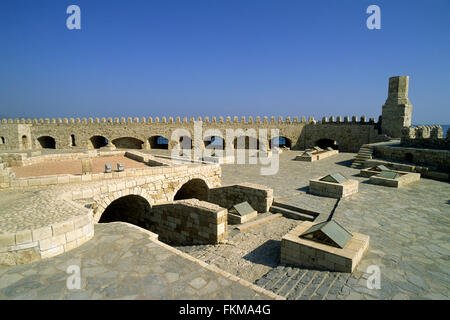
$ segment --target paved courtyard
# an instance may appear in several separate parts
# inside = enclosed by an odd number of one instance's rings
[[[289,299],[448,299],[450,295],[450,247],[449,243],[450,219],[450,183],[422,179],[401,189],[396,189],[368,184],[366,179],[358,176],[359,171],[350,167],[354,154],[345,153],[313,163],[291,160],[300,152],[291,151],[281,153],[279,174],[272,176],[261,176],[259,165],[222,165],[222,184],[249,182],[266,185],[274,189],[275,200],[320,213],[316,221],[327,219],[335,208],[333,218],[352,231],[370,235],[370,249],[355,272],[348,274],[298,268],[279,264],[281,237],[301,222],[283,217],[244,231],[233,230],[230,225],[228,239],[223,243],[215,245],[177,247],[181,252],[149,238],[147,233],[123,223],[96,224],[94,238],[80,247],[59,256],[26,265],[11,267],[0,267],[0,299],[236,299],[255,299],[276,297],[249,284],[251,283]],[[349,178],[359,180],[359,193],[338,202],[334,199],[307,194],[309,179],[338,171]],[[67,290],[67,266],[72,264],[80,264],[82,281],[80,290]],[[366,284],[368,276],[367,267],[371,265],[379,266],[381,273],[381,289],[368,289]],[[245,280],[240,282],[230,274]]]
[[[280,170],[276,176],[261,176],[259,166],[249,165],[222,165],[222,184],[230,184],[245,181],[267,185],[274,189],[275,200],[303,208],[322,212],[316,221],[328,218],[336,201],[330,198],[308,195],[309,179],[319,177],[329,173],[340,172],[349,178],[359,180],[359,193],[339,201],[333,216],[339,222],[351,231],[359,232],[370,236],[370,249],[355,272],[351,275],[298,268],[279,265],[280,238],[300,222],[283,217],[229,238],[230,243],[216,246],[187,247],[183,250],[228,271],[291,299],[448,299],[450,295],[450,183],[424,179],[400,189],[378,186],[367,183],[367,178],[358,177],[359,170],[350,168],[354,154],[344,153],[313,163],[291,160],[300,152],[291,151],[280,154]],[[367,289],[367,267],[371,265],[379,266],[381,273],[381,289]]]
[[[193,299],[274,299],[273,295],[264,294],[263,290],[257,290],[248,283],[244,284],[230,275],[208,269],[174,249],[148,237],[148,233],[124,223],[110,223],[95,225],[95,238],[81,246],[56,257],[16,267],[0,267],[0,299]],[[67,289],[67,278],[72,275],[66,272],[71,265],[79,266],[81,278],[80,289]]]

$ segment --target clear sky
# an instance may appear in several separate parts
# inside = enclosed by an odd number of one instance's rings
[[[324,116],[364,115],[377,118],[387,97],[388,77],[396,75],[410,75],[410,100],[413,105],[413,123],[450,123],[450,0],[411,1],[345,0],[336,1],[264,0],[69,0],[0,0],[0,117],[51,117],[222,116],[314,116],[317,120]],[[366,26],[366,7],[376,3],[381,9],[381,30],[369,30]],[[81,30],[67,30],[67,6],[75,4],[81,8]]]

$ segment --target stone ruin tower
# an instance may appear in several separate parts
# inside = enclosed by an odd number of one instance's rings
[[[388,98],[382,108],[382,133],[394,138],[400,138],[401,136],[402,128],[411,126],[412,114],[412,106],[408,98],[409,76],[397,76],[389,78]]]

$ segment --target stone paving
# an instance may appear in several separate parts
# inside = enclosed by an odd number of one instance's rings
[[[243,165],[222,165],[222,184],[238,183],[243,180],[253,183],[264,184],[274,189],[275,200],[281,199],[285,202],[308,209],[313,208],[321,208],[322,212],[331,211],[335,200],[324,197],[321,205],[307,194],[309,179],[318,177],[327,173],[340,172],[349,178],[359,180],[359,193],[340,200],[332,217],[352,231],[370,235],[370,249],[355,272],[351,275],[347,274],[305,269],[280,265],[277,255],[268,255],[261,249],[264,265],[277,266],[255,281],[256,270],[263,269],[256,264],[246,266],[250,269],[244,272],[245,263],[237,261],[233,262],[242,268],[228,266],[213,255],[221,256],[220,249],[204,249],[209,253],[202,255],[200,248],[192,249],[194,255],[227,270],[289,299],[448,299],[450,295],[450,247],[449,243],[450,219],[450,184],[424,178],[401,189],[396,189],[368,184],[366,178],[359,177],[359,170],[350,168],[354,154],[345,153],[312,163],[291,160],[300,152],[291,151],[280,154],[280,170],[276,176],[261,176],[259,166]],[[272,247],[278,247],[279,235],[270,233],[280,225],[280,231],[287,233],[289,227],[283,229],[283,223],[278,219],[251,230],[251,236],[263,244],[272,240]],[[242,231],[242,235],[230,238],[238,249],[234,254],[229,253],[230,259],[237,257],[245,257],[248,252],[258,252],[254,245]],[[379,266],[381,273],[381,289],[367,289],[367,267],[371,265]],[[318,219],[324,219],[325,214],[321,214]]]
[[[355,272],[351,275],[317,270],[308,270],[279,264],[280,238],[298,224],[298,221],[282,217],[255,228],[240,232],[230,230],[229,240],[216,246],[192,246],[178,248],[206,262],[289,299],[448,299],[450,295],[450,248],[449,244],[450,216],[450,184],[424,178],[401,189],[395,189],[366,183],[367,179],[358,176],[359,171],[350,167],[354,154],[341,154],[313,163],[292,160],[300,152],[291,151],[280,154],[280,169],[278,175],[261,177],[259,165],[222,165],[222,184],[239,183],[243,181],[266,185],[274,189],[275,200],[322,212],[320,218],[325,219],[337,202],[333,199],[308,195],[309,179],[319,177],[327,173],[340,172],[348,177],[359,181],[359,193],[339,201],[333,217],[350,230],[370,235],[370,249]],[[96,299],[123,298],[155,298],[159,299],[204,298],[253,298],[262,293],[248,286],[239,286],[234,280],[232,290],[224,290],[218,279],[212,286],[222,289],[208,294],[199,292],[213,280],[221,278],[218,274],[180,254],[176,254],[163,244],[152,247],[155,242],[140,234],[146,234],[111,225],[96,225],[94,238],[82,246],[57,257],[17,267],[0,267],[0,299],[25,298],[63,299],[80,298]],[[81,260],[83,281],[81,291],[68,291],[65,286],[67,265],[75,259]],[[368,276],[367,267],[371,265],[377,265],[381,271],[381,289],[368,289],[366,284]],[[153,283],[160,284],[161,289],[157,297],[148,292]],[[197,272],[204,281],[198,280],[200,289],[195,288]],[[176,277],[165,273],[179,273],[178,281],[169,282]],[[158,262],[158,255],[163,255],[167,252],[168,257]],[[34,196],[30,189],[30,199]],[[265,297],[275,297],[265,293]]]
[[[13,267],[0,267],[0,299],[162,299],[272,299],[277,297],[249,283],[238,282],[236,278],[223,272],[214,272],[178,251],[149,237],[149,234],[142,229],[123,223],[110,223],[95,225],[95,238],[81,246],[59,256],[25,265]],[[79,266],[81,275],[80,289],[68,289],[67,285],[68,277],[72,275],[67,272],[67,268],[72,265]]]
[[[12,170],[15,174],[16,178],[30,177],[65,174],[82,175],[82,169],[81,160],[62,160],[60,161],[44,161],[40,163],[19,167],[12,167]],[[147,165],[124,156],[105,156],[101,157],[92,158],[92,173],[101,173],[105,171],[105,164],[110,164],[113,171],[117,169],[117,163],[122,163],[125,168],[144,168],[148,167]]]

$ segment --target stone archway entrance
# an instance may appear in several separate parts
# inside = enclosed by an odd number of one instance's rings
[[[37,139],[40,148],[45,149],[55,149],[56,147],[56,142],[54,138],[49,136],[42,136]]]
[[[339,148],[339,143],[332,139],[325,138],[317,140],[315,144],[319,147],[323,149],[330,147],[336,150],[340,149]]]
[[[181,187],[174,196],[174,200],[190,199],[194,198],[199,200],[206,201],[208,200],[208,195],[209,189],[206,183],[201,179],[192,179],[181,186]]]
[[[143,147],[143,141],[136,138],[130,137],[123,137],[112,140],[112,143],[116,148],[121,149],[142,149]]]
[[[128,195],[119,198],[110,203],[108,207],[104,211],[101,216],[98,222],[101,223],[115,222],[119,221],[132,223],[139,226],[146,227],[141,225],[141,217],[149,215],[151,211],[151,207],[149,203],[146,199],[141,196],[137,195]]]
[[[91,137],[89,141],[90,141],[90,146],[95,149],[98,149],[107,145],[108,143],[108,139],[103,136],[94,136],[92,137]]]

